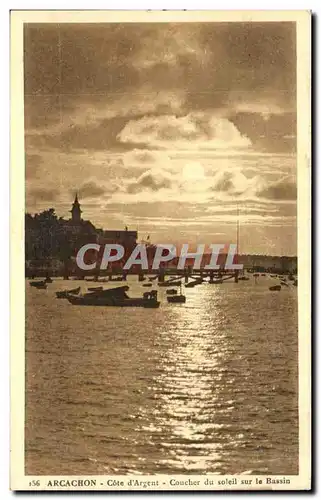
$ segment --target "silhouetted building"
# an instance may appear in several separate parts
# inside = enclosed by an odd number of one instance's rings
[[[129,256],[137,241],[137,231],[129,231],[127,227],[123,230],[107,230],[96,228],[92,222],[82,218],[82,212],[77,193],[70,211],[71,219],[58,218],[53,208],[32,215],[27,213],[25,217],[25,248],[26,270],[27,275],[41,273],[48,269],[48,274],[58,274],[62,272],[66,276],[80,271],[76,266],[76,255],[82,246],[89,243],[96,243],[101,245],[101,251],[98,256],[96,250],[89,250],[86,254],[86,258],[91,262],[96,262],[99,269],[99,260],[102,256],[104,245],[108,243],[115,243],[122,244],[125,249],[125,259]]]
[[[80,238],[82,245],[89,243],[98,242],[98,235],[97,230],[93,224],[88,220],[83,220],[81,216],[82,212],[78,199],[78,194],[76,194],[72,207],[70,211],[71,215],[71,219],[63,222],[62,230],[68,233],[71,238]]]
[[[81,212],[80,205],[78,199],[78,193],[76,193],[75,199],[70,212],[71,212],[72,216],[72,221],[76,223],[81,221],[81,216],[82,210]]]
[[[70,220],[66,221],[64,227],[66,231],[78,236],[91,237],[86,242],[87,243],[94,241],[101,245],[113,243],[131,247],[135,246],[137,241],[137,231],[130,231],[126,225],[125,230],[113,230],[97,229],[89,220],[83,220],[81,215],[83,212],[80,207],[80,204],[78,198],[78,194],[76,194],[72,207],[70,211],[72,215]]]

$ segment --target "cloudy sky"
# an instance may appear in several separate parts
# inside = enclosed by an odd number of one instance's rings
[[[74,194],[78,190],[84,218],[105,229],[138,229],[140,238],[150,237],[153,243],[222,243],[235,242],[237,210],[238,205],[241,230],[240,253],[262,253],[280,255],[296,255],[296,60],[294,23],[267,23],[91,24],[25,24],[25,137],[26,159],[26,209],[33,213],[54,206],[58,215],[67,217]]]

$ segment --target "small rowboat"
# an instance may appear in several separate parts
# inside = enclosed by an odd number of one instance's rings
[[[56,297],[59,298],[67,298],[67,294],[69,294],[78,295],[80,291],[81,287],[80,287],[72,289],[60,291],[56,292]]]
[[[175,281],[167,280],[169,281],[159,282],[158,285],[160,287],[175,286],[179,286],[181,285],[181,281]]]
[[[186,297],[183,295],[172,295],[174,296],[169,296],[167,297],[167,301],[170,303],[185,303],[186,301]]]
[[[182,288],[180,285],[180,293],[179,295],[175,295],[169,296],[167,298],[167,302],[170,303],[185,303],[186,301],[186,295],[185,297],[182,293]]]
[[[185,288],[193,288],[198,285],[202,283],[203,281],[203,279],[202,278],[199,278],[195,279],[195,280],[185,284]]]
[[[36,281],[34,282],[30,282],[30,286],[35,287],[38,289],[46,289],[47,287],[47,283],[44,281]]]
[[[281,285],[275,285],[270,287],[269,286],[269,290],[274,291],[280,291],[281,289]]]
[[[70,303],[74,305],[91,306],[105,306],[128,307],[158,308],[161,304],[157,299],[157,292],[155,291],[145,292],[143,297],[131,298],[125,293],[129,289],[128,285],[116,288],[107,290],[97,291],[83,295],[76,296],[78,295],[67,294],[67,298]]]

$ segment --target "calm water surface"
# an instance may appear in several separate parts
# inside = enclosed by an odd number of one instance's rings
[[[74,306],[55,297],[55,290],[85,286],[84,282],[56,280],[43,291],[26,286],[26,474],[61,474],[194,473],[237,474],[247,472],[266,474],[296,474],[298,462],[297,365],[297,289],[291,286],[278,292],[270,292],[267,288],[276,282],[268,277],[259,277],[257,284],[253,281],[215,285],[205,284],[185,291],[187,304],[167,304],[164,288],[158,292],[162,303],[159,309]],[[140,296],[145,289],[132,276],[129,281],[131,295]]]

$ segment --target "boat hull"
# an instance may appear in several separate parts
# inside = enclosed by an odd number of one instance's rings
[[[167,301],[170,303],[185,303],[186,301],[186,297],[182,295],[177,295],[175,296],[169,296],[167,297]]]
[[[56,292],[56,297],[60,299],[65,298],[67,298],[68,293],[69,294],[73,294],[77,295],[80,291],[81,288],[79,287],[71,290],[67,290],[61,291]]]
[[[195,280],[185,284],[185,288],[192,288],[203,283],[203,279],[197,279],[199,280]]]
[[[166,282],[159,282],[158,285],[160,287],[179,286],[181,285],[181,281],[166,281],[168,282],[164,281]]]
[[[127,298],[105,297],[99,297],[77,296],[68,295],[67,298],[70,303],[74,305],[89,306],[98,306],[121,307],[136,307],[153,308],[157,308],[160,306],[160,302],[156,300],[152,299],[136,298]]]
[[[29,285],[38,289],[47,289],[47,283],[45,282],[30,282]]]

